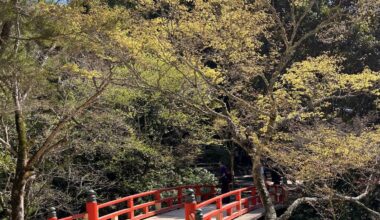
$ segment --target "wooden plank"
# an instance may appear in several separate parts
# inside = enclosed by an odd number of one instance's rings
[[[258,208],[260,209],[256,209],[237,218],[234,219],[236,220],[255,220],[260,218],[264,216],[265,209],[263,208]]]

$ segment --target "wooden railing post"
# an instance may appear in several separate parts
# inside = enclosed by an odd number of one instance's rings
[[[233,211],[233,207],[229,208],[227,210],[227,216],[231,216]],[[235,198],[236,200],[237,198],[237,197],[235,193],[233,194]],[[222,200],[222,202],[223,202],[223,201]]]
[[[149,212],[149,207],[147,206],[143,208],[143,213],[146,214]]]
[[[160,202],[161,198],[161,192],[158,190],[157,190],[154,195],[155,199],[155,209],[156,211],[161,209],[161,200]]]
[[[216,193],[216,191],[215,186],[211,186],[210,192],[211,196],[211,198],[215,197]]]
[[[56,212],[56,209],[53,207],[52,207],[48,209],[48,218],[46,219],[51,220],[58,220]]]
[[[241,193],[242,193],[240,190],[236,196],[236,200],[238,201],[237,210],[238,211],[242,210],[241,209]]]
[[[219,198],[216,203],[216,207],[219,211],[221,209],[223,205],[222,202],[222,200],[223,199]],[[223,218],[223,212],[220,211],[220,214],[219,212],[216,218],[218,220],[222,220]]]
[[[96,194],[94,190],[89,190],[87,193],[86,209],[88,216],[88,220],[98,220],[99,216],[98,214],[98,210],[96,198]]]
[[[280,203],[280,196],[281,194],[279,192],[279,185],[275,184],[277,185],[274,185],[274,190],[276,201],[276,203]]]
[[[128,206],[129,210],[130,208],[130,212],[128,213],[128,217],[129,219],[133,219],[134,217],[134,203],[133,198],[130,198],[130,200],[129,198],[127,202]]]
[[[182,189],[184,188],[180,187],[177,189],[177,196],[178,204],[182,204],[182,199],[183,201],[182,197],[183,195],[182,194]]]
[[[250,208],[250,200],[248,199],[247,198],[244,202],[244,208]]]
[[[256,195],[257,197],[256,193],[256,189],[254,186],[251,191],[252,201],[252,206],[258,205],[257,204],[257,202]]]
[[[201,202],[202,200],[201,190],[200,186],[195,186],[195,197],[197,202]]]
[[[195,214],[195,210],[196,204],[197,204],[195,199],[194,190],[190,189],[188,189],[186,190],[185,207],[185,220],[194,220],[191,217],[192,214],[196,215]]]
[[[281,190],[281,201],[280,199],[281,204],[284,204],[287,199],[287,191],[283,185],[281,188],[280,186]]]

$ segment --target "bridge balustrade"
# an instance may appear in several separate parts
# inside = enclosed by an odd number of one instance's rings
[[[205,201],[197,204],[197,202],[188,200],[185,206],[185,220],[210,220],[215,217],[218,220],[230,220],[238,217],[252,211],[253,210],[262,207],[262,204],[254,186],[249,187],[241,188],[215,197]],[[286,193],[285,189],[281,186],[277,185],[267,186],[270,193],[272,200],[276,205],[283,204],[285,200]],[[216,209],[205,213],[202,212],[203,209],[211,205],[215,205]],[[228,203],[223,205],[223,199],[233,197],[234,201]],[[192,193],[190,190],[190,194]]]
[[[123,219],[138,220],[147,218],[159,214],[171,211],[176,209],[185,208],[185,214],[184,218],[187,220],[210,220],[214,218],[218,220],[231,220],[263,206],[254,186],[237,189],[221,195],[216,196],[215,186],[209,185],[193,185],[191,186],[183,186],[154,190],[133,195],[100,204],[97,203],[94,191],[90,191],[87,198],[86,207],[86,213],[79,214],[59,219],[58,219],[54,208],[50,209],[48,220],[119,220],[119,216]],[[283,204],[286,199],[286,191],[282,186],[276,185],[267,186],[273,202],[277,205]],[[99,214],[105,209],[115,209],[116,206],[120,209],[103,215]],[[216,206],[213,210],[203,213],[202,210],[211,205]],[[233,198],[233,201],[223,205],[224,198]]]
[[[198,202],[214,197],[216,192],[215,190],[215,186],[209,185],[191,185],[187,186],[183,186],[161,189],[149,191],[129,196],[100,204],[97,203],[95,193],[94,191],[90,191],[87,198],[86,207],[86,213],[78,214],[63,218],[58,219],[56,215],[55,209],[51,209],[47,220],[118,220],[120,216],[133,220],[138,220],[147,218],[159,214],[182,208],[184,207],[184,191],[187,189],[191,189],[195,190],[195,197]],[[112,209],[117,206],[125,208],[103,215],[100,215],[101,210],[108,208]],[[138,201],[143,201],[142,203]]]

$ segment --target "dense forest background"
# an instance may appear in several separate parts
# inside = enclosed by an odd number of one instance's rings
[[[63,216],[80,211],[83,207],[86,189],[95,189],[101,202],[130,194],[156,188],[197,183],[217,183],[217,163],[221,161],[231,167],[236,175],[251,174],[260,162],[267,159],[290,180],[304,180],[304,185],[300,187],[300,196],[319,198],[317,202],[309,200],[300,201],[308,204],[290,212],[295,219],[303,214],[320,219],[375,219],[380,216],[379,170],[380,114],[380,2],[376,0],[335,1],[313,0],[308,1],[288,0],[263,1],[133,0],[86,1],[80,0],[64,2],[44,1],[0,0],[0,219],[43,219],[47,208],[53,206],[59,210],[58,214]]]

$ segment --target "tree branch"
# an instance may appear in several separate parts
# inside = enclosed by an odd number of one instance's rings
[[[371,214],[373,216],[378,218],[376,219],[380,219],[380,213],[374,210],[369,208],[362,203],[356,200],[352,200],[354,201],[350,201],[359,206]]]
[[[16,155],[16,153],[12,147],[11,147],[10,143],[1,138],[0,137],[0,142],[4,144],[2,145],[5,145],[5,147],[11,154]]]
[[[336,193],[335,192],[331,198],[327,197],[318,198],[316,197],[307,197],[299,198],[292,203],[287,209],[286,212],[281,215],[278,219],[279,220],[285,220],[289,219],[296,208],[302,204],[307,203],[311,203],[328,201],[332,199],[337,199],[342,201],[354,203],[368,212],[372,215],[378,218],[380,217],[380,213],[375,211],[371,209],[361,202],[360,201],[360,200],[366,198],[364,197],[368,196],[371,191],[373,184],[371,184],[371,183],[373,179],[373,175],[371,175],[369,181],[369,183],[366,188],[365,192],[355,197],[346,196]]]
[[[67,138],[66,137],[62,139],[57,142],[46,148],[45,154],[51,150],[59,147],[63,145],[67,142]],[[37,164],[40,163],[43,157],[40,157],[36,159],[39,161],[33,162]]]
[[[319,32],[322,29],[332,24],[332,21],[336,18],[341,15],[339,9],[338,11],[328,18],[319,24],[313,29],[308,32],[307,32],[297,41],[291,46],[294,50],[295,49],[302,44],[305,40]],[[337,7],[336,9],[338,9]],[[332,8],[331,10],[333,10]]]
[[[359,201],[359,197],[352,197],[344,196],[337,194],[334,195],[334,196],[344,201],[351,202],[362,208],[375,217],[378,217],[376,218],[380,219],[380,213],[372,209],[371,209],[361,202]],[[364,193],[362,195],[366,194],[366,195],[368,194]]]
[[[326,201],[329,199],[325,198],[307,197],[302,197],[304,198],[299,198],[294,201],[287,209],[278,219],[279,220],[286,220],[290,218],[295,210],[301,205],[305,203],[313,203],[322,201]]]
[[[59,121],[50,134],[45,140],[45,141],[35,154],[31,157],[27,164],[27,168],[30,169],[34,166],[39,163],[44,155],[56,146],[59,146],[57,145],[51,145],[51,144],[55,138],[69,121],[76,116],[81,114],[84,110],[93,104],[106,88],[108,85],[110,81],[113,74],[111,69],[110,73],[107,78],[103,81],[98,90],[81,105],[77,107],[77,108],[67,115],[60,121]]]
[[[286,28],[285,28],[284,24],[281,20],[277,13],[276,9],[273,6],[269,1],[264,1],[266,2],[268,7],[271,12],[271,14],[279,28],[280,28],[281,36],[283,39],[284,43],[287,49],[290,45],[290,42],[287,36]]]
[[[201,75],[202,79],[210,86],[221,91],[222,92],[230,98],[245,106],[249,109],[253,111],[258,112],[261,114],[268,116],[269,116],[269,114],[257,108],[256,108],[249,103],[243,99],[233,94],[225,89],[224,87],[220,86],[217,85],[211,82],[210,81],[204,73],[198,68],[186,60],[185,58],[181,57],[180,59],[188,66]]]
[[[303,20],[310,11],[315,3],[316,1],[317,0],[314,0],[310,1],[310,2],[308,6],[304,12],[298,20],[294,25],[293,27],[293,31],[291,36],[290,43],[291,44],[293,43],[296,35],[298,31],[298,29]],[[291,7],[294,11],[294,6],[292,6]]]
[[[231,139],[249,153],[254,151],[253,146],[246,144],[249,140],[241,135],[239,131],[239,126],[235,124],[231,117],[227,115],[217,112],[206,105],[187,101],[188,98],[180,95],[180,94],[165,90],[161,88],[150,84],[140,76],[139,71],[132,66],[128,66],[129,69],[135,76],[138,81],[133,84],[127,84],[130,86],[136,88],[144,89],[152,91],[157,91],[168,97],[178,101],[186,106],[195,110],[205,115],[221,118],[227,122],[234,137]],[[145,85],[139,85],[140,83]]]

